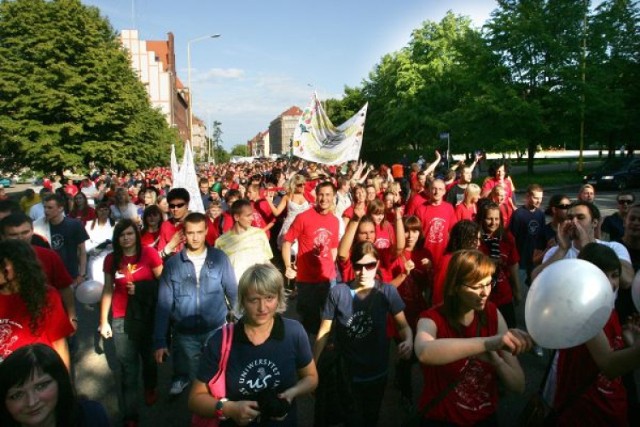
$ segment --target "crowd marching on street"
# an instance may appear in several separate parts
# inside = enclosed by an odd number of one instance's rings
[[[189,394],[187,411],[193,415],[191,426],[296,426],[301,415],[297,397],[313,394],[313,425],[378,426],[388,382],[399,389],[404,417],[397,425],[446,426],[498,426],[499,400],[509,393],[524,393],[527,374],[518,358],[528,351],[551,359],[536,401],[544,410],[546,426],[640,426],[640,404],[633,373],[640,365],[640,317],[631,296],[632,281],[640,267],[640,207],[631,191],[617,194],[618,212],[603,219],[593,185],[584,184],[578,194],[548,194],[536,183],[527,187],[523,206],[516,205],[516,186],[506,161],[492,161],[485,178],[475,169],[482,156],[445,167],[438,151],[433,161],[374,166],[357,160],[333,167],[294,158],[198,166],[198,185],[204,212],[189,210],[194,193],[174,185],[171,170],[163,167],[119,173],[97,170],[77,180],[56,176],[44,177],[41,190],[28,189],[17,201],[0,191],[0,426],[136,426],[142,423],[141,407],[160,405],[159,396]],[[590,262],[605,274],[615,295],[615,306],[602,330],[583,344],[556,350],[541,348],[515,314],[533,281],[558,261],[577,258]],[[115,346],[119,413],[109,413],[97,398],[74,393],[78,319],[76,298],[80,292],[94,294],[99,323],[90,327]],[[159,389],[158,372],[161,364],[170,364],[172,376],[169,390]],[[422,370],[421,393],[415,396],[413,367]],[[284,315],[288,305],[295,306],[295,319]],[[218,373],[226,382],[222,392],[218,392]]]

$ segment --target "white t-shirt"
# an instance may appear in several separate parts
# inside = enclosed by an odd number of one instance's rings
[[[194,265],[196,277],[197,282],[199,282],[199,278],[201,271],[202,268],[206,260],[207,252],[206,247],[205,249],[202,253],[198,255],[190,254],[187,251],[187,256],[188,258]]]
[[[621,261],[626,261],[631,263],[631,261],[629,253],[625,246],[617,242],[602,241],[595,238],[595,242],[606,246],[612,249],[616,254]],[[580,251],[576,248],[574,248],[573,241],[571,246],[568,250],[564,258],[565,259],[577,259]],[[552,257],[554,253],[558,250],[559,246],[557,245],[548,250],[545,254],[543,258],[543,263]]]

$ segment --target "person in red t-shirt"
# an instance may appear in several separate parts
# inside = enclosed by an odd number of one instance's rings
[[[125,420],[136,422],[138,418],[137,397],[139,392],[138,381],[141,364],[145,402],[150,406],[157,400],[157,365],[154,359],[153,340],[154,317],[158,292],[158,279],[162,272],[162,261],[154,248],[142,245],[139,230],[135,222],[129,219],[123,219],[114,227],[113,244],[114,251],[105,258],[104,265],[105,283],[100,306],[100,318],[99,333],[106,339],[113,338],[117,357],[120,363],[123,398],[121,410]],[[109,312],[112,312],[112,324],[109,323]]]
[[[163,222],[163,217],[162,212],[158,206],[153,204],[146,207],[142,215],[141,242],[143,246],[148,246],[157,249],[160,238],[160,230]]]
[[[73,209],[70,211],[69,216],[80,220],[84,227],[88,221],[94,220],[96,217],[96,210],[88,205],[88,201],[86,195],[82,192],[78,192],[73,198]]]
[[[479,249],[481,240],[480,227],[477,223],[467,220],[462,220],[454,225],[450,233],[450,237],[447,246],[446,251],[441,260],[434,268],[434,273],[433,286],[431,296],[431,302],[434,306],[442,304],[444,299],[444,285],[450,262],[456,251],[463,250]]]
[[[322,182],[316,188],[316,206],[298,215],[286,234],[282,247],[282,256],[285,266],[285,275],[291,279],[296,278],[298,291],[297,309],[301,316],[302,323],[309,334],[316,334],[320,325],[320,314],[325,302],[331,283],[335,283],[336,276],[335,263],[339,241],[339,220],[332,212],[335,196],[335,188],[331,182]],[[299,245],[296,266],[294,270],[291,261],[291,245],[296,239]]]
[[[524,372],[515,356],[531,350],[533,342],[527,333],[516,329],[508,329],[502,316],[493,304],[488,301],[495,265],[487,256],[476,250],[463,250],[453,254],[445,284],[445,299],[443,304],[422,313],[417,328],[414,350],[423,368],[423,389],[419,404],[419,411],[426,425],[430,422],[469,426],[478,424],[497,425],[498,391],[498,379],[502,382],[506,389],[522,393],[525,388]],[[429,405],[435,399],[439,399],[437,403]]]
[[[267,200],[260,197],[260,189],[259,185],[253,184],[247,188],[246,197],[251,203],[253,208],[253,220],[251,226],[263,229],[267,235],[268,240],[270,237],[270,230],[275,224],[276,218],[271,209]]]
[[[455,212],[457,221],[464,220],[468,220],[475,221],[477,213],[477,203],[479,199],[480,191],[480,187],[472,183],[467,185],[467,187],[464,191],[464,197],[462,202],[455,206]]]
[[[167,200],[171,217],[169,220],[163,222],[160,228],[160,238],[158,244],[158,249],[162,257],[166,258],[182,250],[185,240],[182,222],[189,212],[189,208],[190,196],[188,191],[183,188],[172,188],[167,195]]]
[[[514,237],[509,230],[505,230],[499,206],[493,203],[488,203],[483,205],[478,214],[477,220],[482,228],[482,240],[481,251],[496,261],[497,269],[494,275],[495,286],[489,299],[498,307],[509,327],[516,327],[516,319],[514,302],[519,303],[521,299],[519,277],[518,271],[520,258],[516,246]]]
[[[68,272],[60,255],[52,249],[34,245],[32,243],[32,247],[36,254],[45,275],[46,280],[46,284],[53,287],[59,291],[64,307],[73,326],[77,328],[77,321],[74,294],[71,286],[74,281]],[[22,213],[14,213],[1,220],[0,224],[0,231],[3,239],[18,239],[31,244],[34,233],[33,226],[31,218]]]
[[[342,215],[342,219],[345,223],[345,227],[347,225],[354,214],[354,210],[362,210],[362,212],[366,212],[367,201],[366,198],[366,190],[364,185],[360,184],[356,184],[352,189],[352,205],[345,209]]]
[[[67,368],[71,366],[66,338],[74,333],[74,329],[64,309],[58,293],[55,289],[46,285],[46,279],[35,253],[28,243],[18,239],[11,239],[0,242],[0,361],[22,346],[35,343],[43,343],[53,348],[61,357]]]
[[[557,417],[553,425],[562,426],[625,426],[630,425],[627,410],[627,392],[622,381],[622,375],[640,367],[640,318],[632,318],[623,332],[617,313],[613,308],[610,317],[602,330],[594,337],[582,345],[560,350],[554,356],[557,362],[554,379],[547,378],[543,396],[556,412]],[[615,252],[607,246],[593,242],[584,246],[577,257],[592,263],[601,269],[607,276],[614,292],[618,290],[621,273],[621,263]]]
[[[228,231],[233,227],[234,223],[233,217],[227,212],[223,212],[221,202],[218,198],[217,200],[211,200],[208,208],[206,212],[207,222],[207,230],[206,243],[211,247],[215,246],[215,242],[220,236]]]
[[[443,200],[445,193],[445,185],[443,181],[439,179],[434,179],[430,185],[430,200],[418,208],[415,215],[419,218],[423,226],[423,234],[425,237],[425,248],[430,251],[435,268],[438,268],[439,263],[447,245],[450,231],[456,222],[455,213],[452,205]]]
[[[373,218],[376,232],[376,236],[373,243],[375,248],[380,251],[381,250],[388,249],[395,246],[396,240],[396,234],[394,228],[388,220],[386,215],[387,213],[384,202],[379,199],[375,199],[369,203],[367,210],[367,214]]]

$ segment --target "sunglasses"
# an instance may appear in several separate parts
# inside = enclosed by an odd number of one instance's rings
[[[569,209],[571,206],[571,204],[561,204],[556,206],[557,209],[563,209],[561,210]]]
[[[354,271],[360,271],[364,268],[368,271],[374,270],[377,266],[377,261],[376,261],[364,264],[353,263],[353,267]]]
[[[170,204],[168,205],[170,209],[182,208],[187,204],[185,203],[179,203],[177,204]]]
[[[620,204],[623,204],[628,205],[633,203],[633,200],[625,199],[621,199],[617,201],[619,205]]]

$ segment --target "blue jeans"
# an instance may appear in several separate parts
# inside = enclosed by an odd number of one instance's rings
[[[112,320],[112,329],[116,354],[120,367],[122,402],[121,411],[125,420],[136,420],[138,416],[138,410],[139,384],[140,366],[142,365],[144,387],[151,390],[157,386],[157,365],[154,359],[153,354],[151,336],[148,340],[130,339],[128,335],[124,330],[124,318],[117,318]]]
[[[173,366],[173,382],[179,379],[188,380],[195,379],[199,366],[200,360],[204,347],[216,329],[205,333],[195,334],[186,334],[174,331],[172,348]]]

